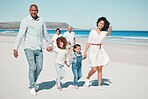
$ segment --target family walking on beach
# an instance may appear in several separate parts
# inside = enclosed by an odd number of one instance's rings
[[[104,17],[99,17],[96,23],[97,28],[93,30],[91,30],[88,39],[83,56],[81,50],[81,46],[80,44],[76,44],[76,38],[71,26],[68,26],[68,31],[66,31],[63,35],[62,37],[61,32],[59,28],[56,29],[56,33],[52,38],[52,40],[50,40],[49,36],[46,29],[46,25],[43,19],[38,16],[38,8],[36,4],[32,4],[29,9],[30,15],[25,18],[21,21],[19,32],[16,37],[15,46],[13,50],[13,54],[15,58],[17,58],[19,54],[18,53],[18,49],[22,39],[24,39],[25,47],[24,49],[26,57],[28,62],[29,68],[28,74],[29,78],[29,84],[30,94],[33,95],[37,95],[37,90],[38,92],[39,87],[36,82],[42,70],[43,66],[43,39],[45,39],[48,45],[46,49],[47,51],[51,51],[55,52],[56,56],[55,63],[55,68],[57,72],[57,77],[55,81],[56,83],[57,88],[60,92],[62,90],[61,81],[64,78],[65,72],[64,66],[66,65],[69,67],[71,66],[74,77],[73,80],[73,84],[75,89],[78,89],[79,85],[78,86],[78,81],[82,76],[82,60],[88,57],[91,66],[91,70],[89,71],[85,81],[85,86],[88,87],[90,86],[90,78],[97,70],[98,74],[98,83],[99,89],[102,89],[101,83],[102,79],[102,67],[108,64],[109,60],[109,58],[103,47],[103,40],[111,33],[112,29],[113,28],[109,26],[110,24],[106,18]]]

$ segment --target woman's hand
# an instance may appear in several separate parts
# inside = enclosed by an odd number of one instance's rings
[[[108,32],[111,32],[112,30],[112,26],[110,26],[108,30]]]
[[[112,30],[112,26],[111,25],[108,29],[108,31],[106,35],[106,36],[110,35],[110,34]]]
[[[84,53],[83,58],[84,59],[88,56],[86,55],[88,54]]]

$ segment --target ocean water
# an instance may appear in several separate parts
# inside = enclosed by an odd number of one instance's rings
[[[117,42],[128,43],[126,42],[131,43],[135,43],[133,42],[140,43],[146,43],[144,44],[148,45],[148,31],[120,31],[122,30],[117,31],[113,30],[110,35],[107,39],[106,41],[115,42]],[[76,34],[76,38],[88,38],[88,36],[90,32],[90,30],[73,30],[75,33]],[[17,34],[19,30],[0,30],[0,34],[10,34],[15,35]],[[49,34],[50,36],[51,34],[51,36],[55,34],[55,30],[47,30]],[[61,30],[61,34],[62,34],[66,31],[68,30]]]

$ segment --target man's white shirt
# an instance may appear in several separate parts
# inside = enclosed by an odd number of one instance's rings
[[[71,31],[71,33],[69,33],[68,31],[64,33],[63,36],[64,37],[65,37],[67,41],[71,43],[72,46],[74,43],[75,33]]]
[[[15,44],[14,50],[18,50],[20,44],[23,38],[24,38],[25,46],[24,50],[25,49],[27,49],[27,48],[32,50],[41,49],[43,48],[43,37],[49,44],[49,36],[46,29],[46,25],[44,21],[39,17],[35,20],[29,15],[28,17],[24,18],[21,22],[19,32],[17,36],[17,38]]]

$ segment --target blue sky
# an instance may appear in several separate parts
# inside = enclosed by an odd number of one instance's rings
[[[39,16],[40,16],[47,22],[65,22],[72,26],[76,28],[85,29],[91,29],[96,28],[96,21],[99,16],[105,16],[110,22],[113,27],[113,30],[148,30],[148,0],[0,0],[0,22],[9,22],[20,21],[25,17],[29,15],[29,6],[33,3],[37,4],[39,8]]]

